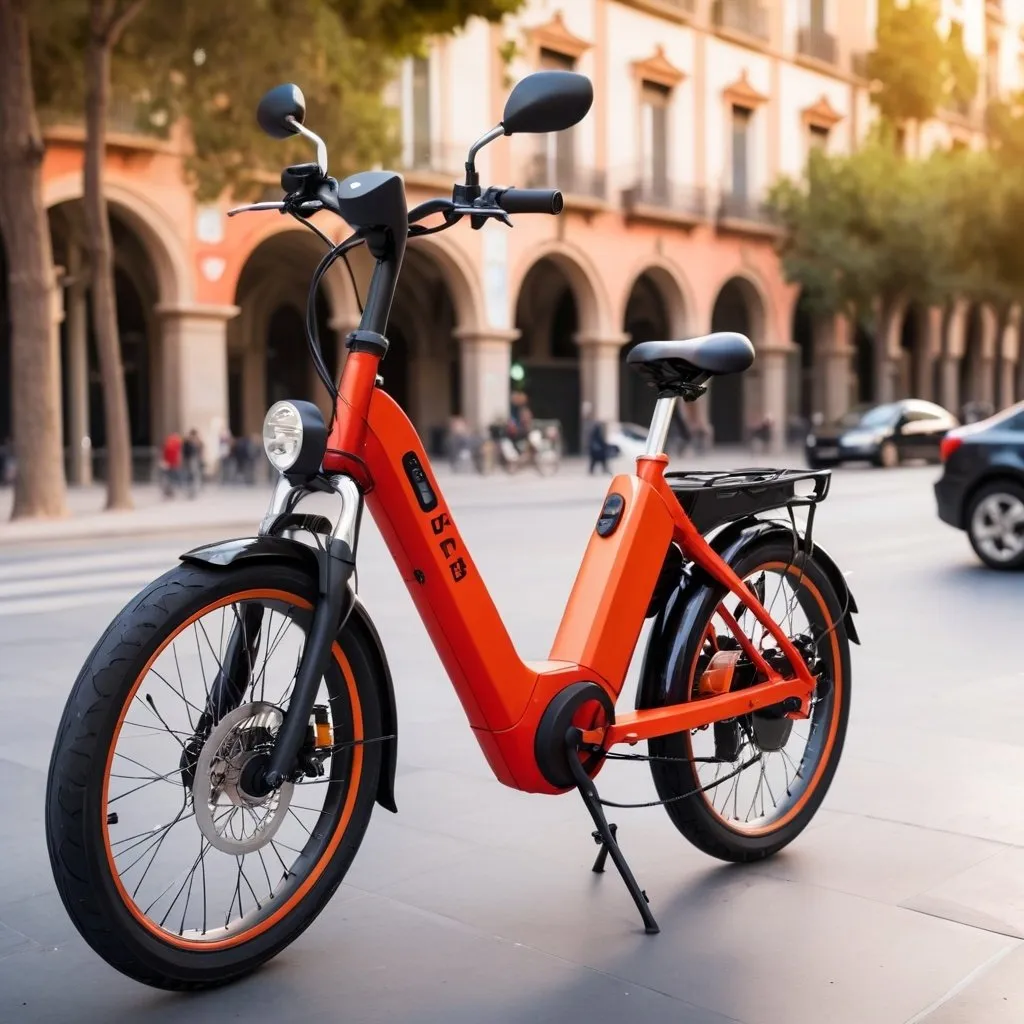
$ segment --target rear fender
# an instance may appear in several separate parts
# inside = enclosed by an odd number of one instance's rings
[[[382,742],[382,765],[376,798],[377,803],[389,811],[397,812],[394,791],[397,759],[397,713],[393,681],[384,648],[375,626],[359,598],[353,594],[351,611],[342,629],[355,632],[373,661],[373,677],[378,690],[382,715],[382,734],[396,737]],[[222,569],[249,562],[289,564],[308,574],[318,584],[321,577],[318,553],[302,542],[282,537],[262,536],[235,539],[216,543],[192,550],[180,556],[182,562]]]
[[[693,621],[706,593],[719,586],[699,567],[689,562],[683,568],[679,583],[654,621],[644,658],[636,700],[637,709],[658,707],[674,701],[673,695],[677,674],[687,669],[680,662],[687,635],[699,625]],[[734,564],[754,543],[777,537],[792,542],[793,528],[782,522],[749,518],[730,523],[709,539],[709,544],[728,564]],[[845,613],[842,618],[851,642],[860,643],[853,617],[859,610],[844,576],[832,558],[816,542],[813,547],[813,556],[827,576]]]

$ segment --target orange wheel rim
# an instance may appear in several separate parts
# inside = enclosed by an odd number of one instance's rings
[[[836,629],[832,627],[829,633],[832,678],[831,705],[827,731],[811,775],[797,799],[788,806],[784,814],[761,827],[741,827],[718,811],[711,797],[716,789],[701,790],[698,794],[718,820],[727,828],[746,837],[760,837],[776,832],[794,820],[800,813],[821,784],[822,776],[829,762],[835,742],[845,694],[841,653]],[[833,626],[832,617],[824,597],[816,586],[792,564],[773,562],[756,567],[748,576],[761,572],[781,572],[783,580],[789,575],[798,577],[801,585],[809,593],[828,627]],[[697,665],[700,654],[698,650],[690,667],[687,688],[688,699],[693,690]],[[686,733],[686,744],[689,758],[694,758],[693,733]]]
[[[357,741],[351,748],[351,760],[344,803],[328,842],[323,846],[317,860],[302,881],[279,907],[252,926],[222,939],[191,939],[162,927],[143,912],[125,886],[117,866],[107,822],[109,794],[113,763],[123,726],[140,688],[161,654],[190,626],[208,614],[224,607],[246,601],[275,601],[303,611],[313,610],[311,603],[295,594],[273,589],[254,589],[235,593],[206,605],[187,619],[160,644],[138,675],[123,703],[112,737],[104,769],[102,797],[102,833],[108,870],[123,903],[136,922],[157,939],[183,950],[207,952],[232,948],[255,939],[277,925],[298,906],[321,877],[337,850],[346,832],[353,813],[363,769],[363,748]],[[336,640],[331,651],[344,680],[351,715],[352,741],[364,739],[361,706],[352,668]]]

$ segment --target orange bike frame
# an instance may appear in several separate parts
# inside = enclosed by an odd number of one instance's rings
[[[635,474],[615,476],[608,491],[625,499],[619,526],[607,536],[592,535],[547,661],[522,662],[450,513],[417,432],[396,402],[375,384],[379,357],[355,350],[346,362],[323,466],[328,474],[348,474],[362,487],[371,512],[404,579],[492,770],[505,785],[531,792],[559,792],[541,774],[534,755],[534,737],[541,716],[556,692],[573,683],[587,681],[603,686],[614,703],[621,690],[670,542],[740,600],[772,636],[796,674],[787,678],[775,672],[722,605],[717,611],[766,681],[745,689],[680,704],[620,715],[609,726],[585,732],[585,739],[607,747],[689,730],[795,698],[801,705],[792,717],[806,717],[815,682],[798,651],[749,588],[716,553],[685,514],[665,480],[666,455],[639,457]],[[407,467],[419,465],[434,498],[424,501],[416,495]]]

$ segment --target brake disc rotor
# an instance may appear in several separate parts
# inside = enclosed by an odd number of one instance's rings
[[[254,852],[269,843],[286,817],[294,787],[289,781],[267,795],[258,796],[245,789],[246,778],[256,775],[254,761],[266,761],[283,719],[283,712],[277,706],[264,702],[253,702],[241,706],[224,717],[212,731],[197,760],[192,788],[193,804],[197,823],[202,833],[214,848],[236,856]]]

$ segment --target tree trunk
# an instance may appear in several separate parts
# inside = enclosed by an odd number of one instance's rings
[[[110,83],[111,42],[109,28],[111,3],[107,0],[91,0],[89,37],[86,56],[86,141],[84,187],[84,205],[87,243],[90,257],[94,335],[96,339],[103,394],[105,426],[107,509],[127,509],[132,507],[131,478],[132,463],[127,401],[118,330],[112,244],[107,203],[103,188],[106,122]]]
[[[7,255],[11,336],[11,382],[0,386],[12,386],[13,436],[17,465],[12,518],[65,515],[67,511],[63,454],[59,347],[54,316],[55,284],[50,236],[42,195],[42,164],[44,149],[37,119],[31,76],[27,3],[23,0],[0,0],[0,233]]]

